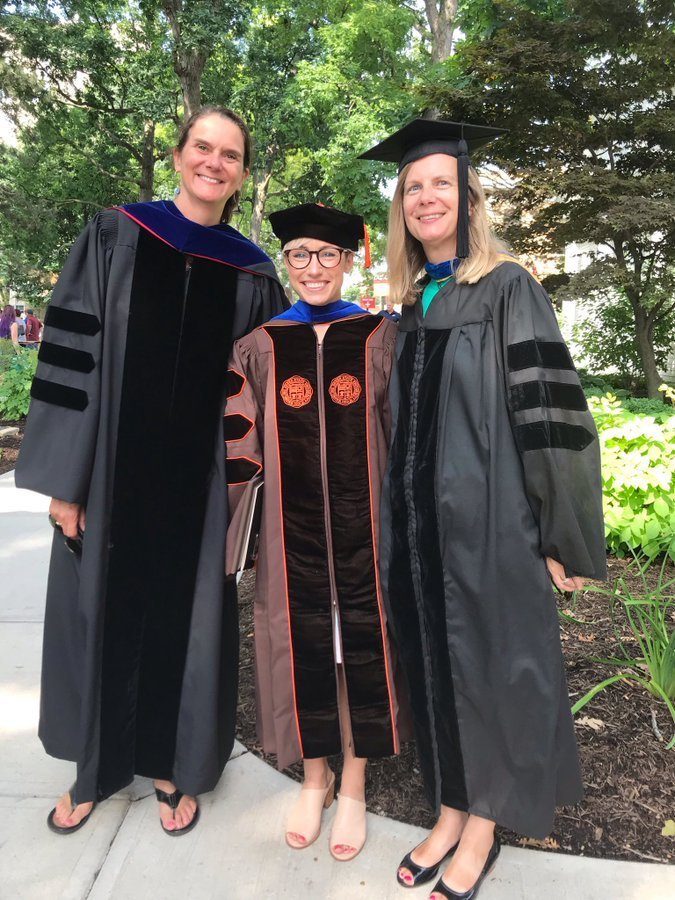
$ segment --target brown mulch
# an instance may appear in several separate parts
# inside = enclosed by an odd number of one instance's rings
[[[24,428],[25,420],[18,421],[4,421],[0,422],[0,429],[7,426],[16,426],[20,428],[19,433],[7,436],[0,436],[0,475],[12,470],[15,468]]]
[[[586,793],[583,803],[559,810],[551,836],[542,842],[501,831],[505,843],[602,858],[675,862],[675,838],[660,834],[666,820],[675,818],[675,750],[664,749],[674,730],[667,709],[643,689],[620,682],[599,693],[576,717],[577,733]],[[617,671],[590,659],[618,654],[606,597],[589,591],[578,598],[572,614],[584,625],[563,622],[561,629],[572,703],[579,699],[594,685]],[[413,744],[406,745],[399,757],[369,762],[367,792],[369,810],[411,824],[429,828],[435,822],[425,800]],[[242,638],[238,738],[257,755],[274,766],[275,759],[263,753],[255,734],[255,711],[252,606],[254,575],[247,572],[239,587]],[[609,559],[610,582],[622,573],[638,591],[640,582],[630,574],[626,560]],[[295,765],[285,772],[300,781],[302,765]],[[657,567],[653,567],[649,580],[655,580]],[[568,601],[561,599],[561,608],[568,609]],[[330,763],[339,770],[339,758]]]

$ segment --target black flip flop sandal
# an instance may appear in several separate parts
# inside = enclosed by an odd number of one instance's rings
[[[173,793],[169,794],[155,787],[155,792],[157,800],[170,806],[171,809],[175,811],[184,795],[180,790],[176,789]],[[200,817],[200,809],[198,804],[197,806],[194,815],[189,824],[181,828],[170,830],[164,827],[163,823],[160,818],[160,822],[163,832],[170,836],[179,836],[187,833],[195,827]]]
[[[84,826],[89,819],[96,806],[95,801],[89,813],[80,820],[80,822],[72,826],[61,826],[56,823],[54,818],[56,811],[56,807],[52,809],[47,818],[47,823],[48,827],[53,833],[63,835],[74,833]],[[78,804],[75,798],[75,785],[73,785],[68,793],[70,799],[72,810],[74,810]]]

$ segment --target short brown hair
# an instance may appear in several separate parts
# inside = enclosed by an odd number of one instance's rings
[[[244,142],[243,168],[250,170],[252,159],[252,138],[248,127],[244,119],[232,110],[226,107],[217,105],[206,105],[193,112],[183,124],[179,132],[176,147],[176,151],[182,151],[186,144],[192,127],[197,121],[210,115],[218,115],[231,121],[238,126],[242,134]],[[228,223],[239,203],[241,193],[237,191],[228,200],[225,204],[221,218],[221,223]]]

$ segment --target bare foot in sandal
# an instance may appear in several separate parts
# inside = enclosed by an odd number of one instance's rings
[[[70,829],[74,830],[92,811],[94,804],[93,802],[89,802],[74,804],[72,799],[71,792],[66,792],[58,801],[55,808],[48,818],[48,822],[53,831],[61,829],[66,830]]]
[[[175,809],[167,802],[159,801],[161,825],[168,832],[177,832],[187,829],[193,822],[198,812],[198,804],[196,798],[181,794],[180,798]],[[172,782],[163,780],[155,780],[153,783],[156,790],[170,796],[177,792],[177,788]]]

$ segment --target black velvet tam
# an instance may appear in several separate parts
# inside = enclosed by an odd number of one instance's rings
[[[274,232],[283,245],[297,238],[313,238],[326,241],[336,246],[351,250],[358,250],[359,241],[364,238],[364,221],[361,216],[350,214],[334,208],[314,203],[306,203],[272,213],[269,218]]]

